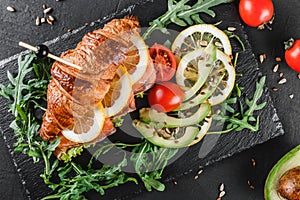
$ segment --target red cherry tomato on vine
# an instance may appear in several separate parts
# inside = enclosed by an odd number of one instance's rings
[[[239,13],[242,20],[248,25],[254,27],[261,27],[265,24],[271,21],[274,15],[274,7],[272,1],[273,0],[240,0],[239,5]]]
[[[159,82],[161,83],[157,83],[154,87],[149,90],[148,97],[148,101],[151,107],[151,108],[155,109],[160,112],[169,112],[177,108],[182,102],[184,98],[184,93],[180,87],[176,84],[172,82]]]
[[[286,45],[285,58],[286,62],[289,66],[290,67],[294,70],[298,72],[300,72],[300,40],[296,40],[290,39],[289,41],[285,43]]]
[[[176,70],[176,61],[175,57],[171,51],[166,47],[160,44],[155,43],[149,50],[150,55],[153,61],[155,69],[157,73],[156,80],[157,82],[162,81],[167,81],[171,79],[174,75]]]

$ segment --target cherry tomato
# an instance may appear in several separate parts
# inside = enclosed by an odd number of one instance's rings
[[[176,70],[176,61],[175,57],[171,51],[166,47],[160,44],[155,43],[149,50],[150,55],[152,59],[157,73],[156,80],[157,82],[162,81],[167,81],[171,79],[174,75]]]
[[[245,23],[250,26],[255,27],[263,27],[264,25],[272,20],[274,13],[274,7],[272,1],[273,0],[240,0],[239,5],[239,12],[240,16]]]
[[[298,72],[300,72],[300,40],[295,40],[295,41],[292,39],[285,43],[286,45],[285,58],[286,62],[289,66],[290,67],[294,70]]]
[[[148,101],[150,105],[153,109],[155,109],[160,112],[169,112],[177,108],[182,102],[184,98],[184,93],[180,87],[176,84],[172,82],[161,82],[156,84],[153,88],[151,88],[148,94]]]

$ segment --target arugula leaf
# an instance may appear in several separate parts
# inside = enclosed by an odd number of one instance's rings
[[[209,8],[216,6],[220,4],[233,2],[233,0],[198,0],[195,4],[191,6],[186,4],[191,0],[182,0],[178,1],[172,0],[168,0],[168,11],[156,19],[149,23],[150,27],[147,29],[143,35],[144,40],[148,38],[154,30],[159,30],[164,33],[169,34],[166,28],[171,22],[179,26],[184,26],[203,23],[205,22],[200,18],[199,13],[205,13],[212,17],[215,17],[215,12]]]
[[[248,97],[245,97],[245,102],[248,107],[244,108],[241,102],[239,101],[240,108],[240,112],[235,112],[235,110],[228,104],[235,104],[238,98],[234,97],[229,99],[223,103],[222,102],[221,108],[221,112],[222,113],[213,115],[213,119],[217,120],[222,124],[226,122],[228,123],[225,130],[217,132],[210,132],[207,134],[220,134],[227,133],[233,130],[240,131],[244,129],[248,129],[253,132],[258,131],[259,129],[259,116],[257,117],[253,116],[254,112],[263,109],[266,105],[267,102],[262,102],[264,103],[258,104],[258,103],[263,93],[264,86],[266,78],[264,75],[256,84],[256,88],[253,96],[251,101]],[[227,111],[231,113],[233,114],[231,115],[226,115]],[[254,126],[252,123],[255,122]],[[245,112],[243,111],[246,110]]]

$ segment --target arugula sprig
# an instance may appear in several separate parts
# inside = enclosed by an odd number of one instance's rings
[[[194,5],[188,5],[189,0],[182,0],[178,1],[172,0],[168,0],[168,11],[148,24],[151,26],[147,29],[143,35],[144,40],[148,38],[154,30],[159,30],[164,33],[168,33],[166,27],[171,23],[175,23],[175,24],[183,27],[189,25],[200,24],[205,22],[200,18],[199,13],[205,13],[212,17],[215,17],[215,12],[209,8],[211,8],[220,4],[232,2],[234,0],[198,0]]]
[[[262,95],[266,78],[264,75],[256,84],[256,88],[253,96],[251,101],[248,97],[245,97],[245,103],[247,107],[245,108],[241,102],[242,101],[238,101],[240,108],[239,112],[234,109],[230,104],[236,104],[238,98],[234,97],[230,98],[224,102],[221,106],[221,113],[213,115],[213,119],[220,121],[218,124],[222,124],[227,123],[226,129],[222,131],[216,132],[209,132],[209,134],[220,134],[229,132],[233,130],[240,131],[244,129],[248,129],[253,132],[258,131],[259,129],[259,116],[255,117],[254,112],[262,109],[265,107],[267,102],[265,102],[258,104],[258,102]],[[228,116],[228,112],[230,113]]]

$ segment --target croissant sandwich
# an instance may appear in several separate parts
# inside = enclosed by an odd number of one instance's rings
[[[101,29],[86,34],[76,48],[62,53],[61,58],[80,66],[82,70],[75,69],[57,61],[53,63],[51,70],[52,78],[48,86],[47,95],[47,107],[39,133],[43,140],[53,140],[58,136],[60,139],[60,145],[55,149],[55,154],[58,158],[70,148],[88,143],[93,143],[102,140],[116,131],[111,119],[116,116],[123,115],[135,109],[135,104],[134,95],[148,89],[154,84],[156,73],[152,62],[148,52],[148,48],[139,34],[139,23],[136,17],[126,17],[122,19],[115,19],[109,22]]]

